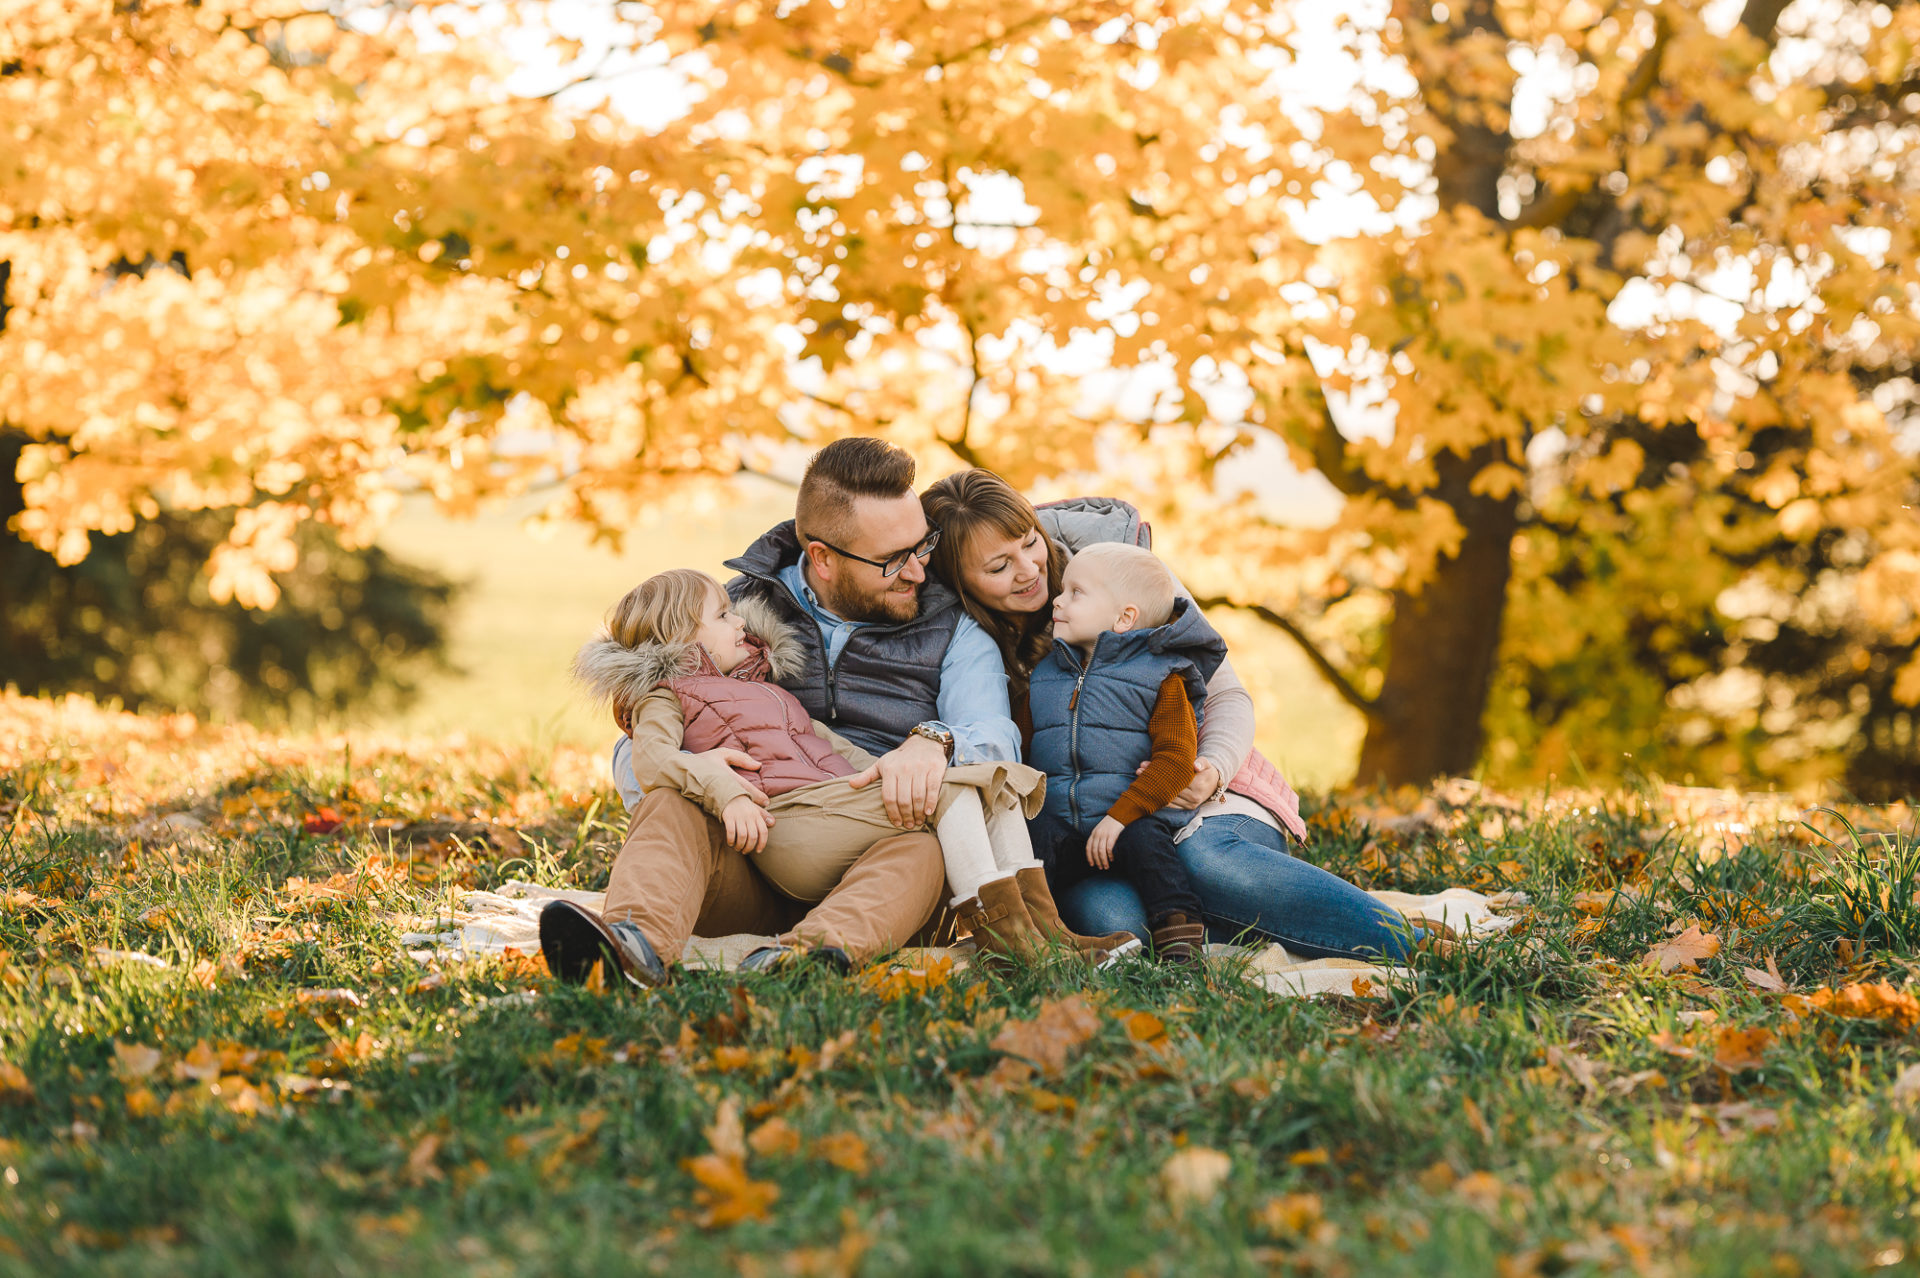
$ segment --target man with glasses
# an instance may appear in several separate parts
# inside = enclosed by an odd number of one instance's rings
[[[1010,713],[1004,668],[998,648],[949,589],[927,577],[925,563],[938,541],[913,490],[914,464],[906,453],[875,438],[837,440],[814,457],[802,481],[794,519],[774,528],[728,566],[740,574],[726,585],[734,600],[757,599],[784,621],[805,655],[799,674],[781,680],[813,716],[875,756],[887,816],[903,833],[882,839],[848,869],[833,891],[810,910],[778,892],[726,843],[721,826],[677,792],[642,793],[632,777],[627,737],[615,743],[615,781],[633,817],[629,836],[611,874],[605,917],[556,917],[549,957],[558,975],[583,977],[592,966],[565,954],[567,937],[611,959],[634,984],[658,984],[690,935],[762,934],[782,936],[783,943],[749,956],[746,968],[782,968],[808,953],[842,969],[904,945],[933,916],[945,872],[938,842],[924,827],[934,814],[948,765],[1019,758],[1019,736]],[[733,766],[757,767],[745,754],[726,752]]]

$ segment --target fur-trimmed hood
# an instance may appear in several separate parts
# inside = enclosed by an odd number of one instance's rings
[[[696,673],[702,666],[696,644],[646,642],[631,648],[621,645],[604,631],[581,647],[572,663],[572,674],[596,702],[610,704],[617,709],[632,706],[664,682]],[[757,599],[733,600],[731,607],[746,623],[747,634],[766,648],[774,682],[797,676],[804,668],[805,651],[791,630],[766,603]]]

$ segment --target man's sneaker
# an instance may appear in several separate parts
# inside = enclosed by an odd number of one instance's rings
[[[793,972],[803,963],[814,963],[838,975],[851,973],[853,965],[849,955],[842,949],[832,946],[801,947],[778,944],[758,948],[745,956],[740,962],[737,971],[765,974]]]
[[[666,984],[668,971],[639,927],[627,921],[609,923],[593,912],[570,901],[554,900],[543,909],[540,918],[541,948],[549,971],[563,984],[585,984],[596,964],[606,963],[609,977],[616,972],[635,987],[652,987]]]

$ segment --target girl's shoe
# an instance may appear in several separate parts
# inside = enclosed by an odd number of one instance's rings
[[[1191,964],[1203,956],[1205,941],[1205,925],[1201,920],[1176,912],[1164,916],[1157,922],[1151,925],[1152,945],[1155,957],[1166,964]]]
[[[1129,932],[1122,931],[1095,937],[1077,934],[1067,927],[1059,914],[1042,868],[1036,866],[1020,870],[1013,877],[1033,927],[1049,942],[1068,946],[1101,965],[1106,958],[1128,946],[1138,947],[1138,940]]]
[[[1034,925],[1021,896],[1018,884],[1009,878],[982,884],[978,895],[955,906],[960,925],[970,930],[982,955],[1025,965],[1041,961],[1046,955],[1047,939]]]

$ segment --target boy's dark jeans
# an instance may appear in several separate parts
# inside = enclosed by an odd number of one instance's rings
[[[1202,906],[1174,847],[1175,826],[1155,813],[1126,825],[1114,843],[1110,871],[1126,880],[1141,898],[1150,926],[1158,925],[1168,914],[1179,912],[1197,921],[1202,915]],[[1051,891],[1057,896],[1088,877],[1102,873],[1086,859],[1086,836],[1060,817],[1045,811],[1029,820],[1029,830],[1036,856],[1042,861]]]

